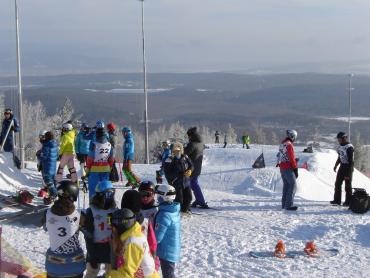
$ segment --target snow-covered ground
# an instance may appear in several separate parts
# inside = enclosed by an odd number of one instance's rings
[[[252,145],[252,149],[246,150],[235,144],[225,149],[212,145],[206,151],[203,172],[200,181],[209,204],[218,210],[196,210],[202,214],[182,219],[182,258],[177,267],[178,277],[363,277],[367,276],[370,269],[370,219],[368,214],[356,215],[342,207],[332,207],[326,202],[332,199],[335,177],[333,169],[337,154],[332,150],[321,150],[312,154],[304,154],[301,148],[297,148],[300,166],[307,162],[308,171],[300,168],[296,204],[300,207],[297,212],[282,212],[280,202],[282,185],[279,174],[279,170],[275,167],[277,147]],[[47,234],[40,228],[30,226],[26,227],[19,225],[3,225],[3,232],[7,240],[23,254],[32,260],[38,267],[43,268],[44,256],[48,242]],[[337,248],[341,251],[337,257],[316,259],[302,257],[295,259],[256,259],[248,256],[250,250],[272,250],[279,239],[285,240],[288,250],[302,250],[306,241],[315,240],[319,248]],[[0,192],[8,195],[24,185],[35,191],[36,186],[40,184],[40,178],[33,165],[22,174],[12,168],[2,154],[0,160]],[[155,171],[159,165],[135,165],[134,170],[144,179],[155,180]],[[356,170],[354,176],[353,187],[363,187],[370,192],[370,180]],[[254,170],[250,167],[263,150],[267,168]],[[118,189],[117,199],[123,194],[123,189]]]

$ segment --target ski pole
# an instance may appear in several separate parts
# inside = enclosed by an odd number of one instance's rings
[[[121,166],[120,159],[118,159],[119,168],[120,172],[120,177],[122,183],[123,181],[122,169]]]

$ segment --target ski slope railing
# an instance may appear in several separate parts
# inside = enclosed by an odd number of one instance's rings
[[[4,239],[2,232],[4,227],[0,227],[0,277],[4,277],[6,273],[6,277],[16,277],[22,275],[29,277],[35,277],[41,273],[42,271],[33,266],[29,259],[22,255]]]

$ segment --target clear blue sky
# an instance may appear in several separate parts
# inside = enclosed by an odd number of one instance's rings
[[[280,66],[304,63],[345,62],[370,60],[370,1],[365,0],[191,0],[146,0],[146,19],[148,66],[152,71],[195,71],[232,70]],[[105,71],[112,70],[135,71],[140,69],[140,1],[133,0],[19,0],[20,6],[22,51],[26,74],[49,71],[88,71],[91,65],[91,71]],[[14,19],[13,0],[0,0],[0,66],[5,68],[14,61]]]

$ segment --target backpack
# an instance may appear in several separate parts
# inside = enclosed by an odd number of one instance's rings
[[[353,193],[349,208],[352,212],[361,214],[366,213],[369,209],[370,204],[369,200],[369,196],[365,189],[359,188],[354,188],[354,193]]]

